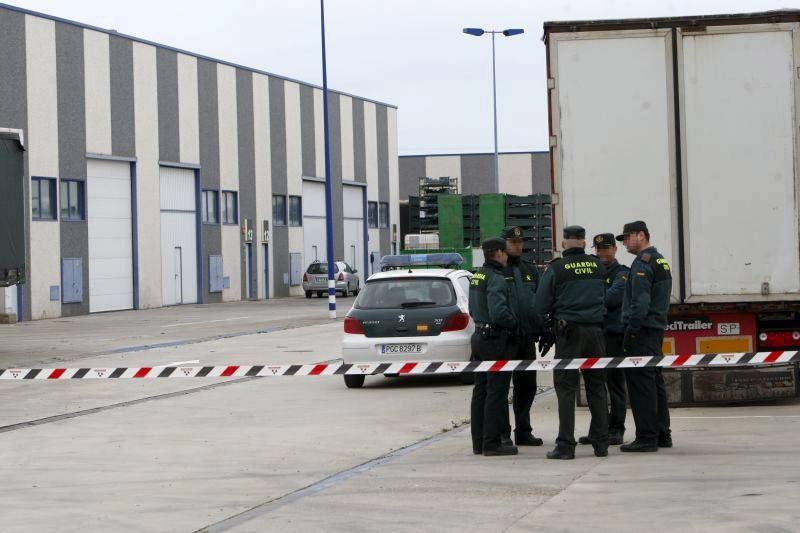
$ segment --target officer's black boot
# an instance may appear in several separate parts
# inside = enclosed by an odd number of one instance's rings
[[[532,432],[526,433],[515,433],[515,442],[517,446],[543,446],[543,441],[541,438],[533,436]]]
[[[593,444],[593,440],[587,435],[588,436],[581,436],[578,440],[579,444],[584,445],[588,445]]]
[[[670,434],[666,433],[663,433],[659,435],[657,444],[659,448],[669,448],[673,447],[673,442]]]
[[[506,446],[514,446],[514,443],[511,438],[510,433],[508,434],[502,434],[501,437],[501,445]]]
[[[593,444],[594,450],[594,455],[598,457],[606,457],[608,454],[608,447],[607,445],[595,444],[594,446]]]
[[[609,429],[609,439],[608,441],[609,445],[619,445],[623,444],[623,432],[619,430]]]
[[[509,446],[504,444],[500,444],[496,449],[484,449],[483,454],[485,456],[499,456],[516,455],[518,454],[518,450],[516,446]]]
[[[574,452],[574,448],[560,445],[556,445],[556,447],[551,451],[547,453],[547,458],[552,459],[569,460],[574,459],[575,455]]]
[[[630,443],[621,445],[620,447],[620,451],[625,452],[654,452],[658,451],[658,447],[656,443],[645,441],[639,440],[637,439]]]

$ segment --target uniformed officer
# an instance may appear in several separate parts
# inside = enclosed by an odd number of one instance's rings
[[[534,312],[540,317],[549,314],[553,317],[556,337],[556,358],[591,357],[603,357],[605,353],[605,341],[603,331],[604,313],[605,269],[597,259],[585,253],[585,229],[579,226],[569,226],[563,229],[562,257],[553,261],[543,275],[535,297]],[[576,397],[579,386],[579,376],[576,370],[555,370],[553,377],[558,400],[559,430],[555,448],[546,455],[551,459],[573,459],[575,446],[574,430]],[[589,434],[597,457],[606,457],[608,452],[607,396],[603,372],[590,370],[583,372],[591,418]]]
[[[626,355],[661,355],[664,332],[666,327],[671,291],[671,275],[670,266],[656,248],[650,245],[650,233],[644,221],[636,221],[624,225],[623,233],[617,236],[615,240],[623,242],[629,253],[636,254],[626,286],[623,303],[622,320],[625,327],[623,344]],[[660,368],[647,367],[626,369],[627,382],[636,429],[635,441],[620,446],[622,452],[655,452],[660,447],[672,447],[672,442],[665,384]]]
[[[517,226],[510,226],[503,229],[501,236],[505,240],[508,257],[508,263],[503,271],[510,290],[510,302],[512,309],[519,320],[519,327],[513,338],[513,342],[507,357],[511,359],[531,360],[536,358],[535,336],[540,332],[533,311],[533,301],[539,281],[539,272],[534,264],[522,258],[524,240],[521,228]],[[537,388],[537,376],[535,371],[516,371],[512,373],[513,391],[513,398],[512,402],[515,421],[514,442],[517,446],[542,446],[543,440],[533,435],[531,421],[531,410]],[[512,444],[510,439],[511,427],[508,423],[504,432],[503,439],[506,444]]]
[[[604,326],[606,345],[606,356],[611,357],[624,357],[623,342],[623,336],[624,330],[621,318],[624,293],[630,269],[616,260],[617,245],[613,233],[602,233],[593,237],[593,245],[597,256],[606,269],[605,283],[606,287],[605,299],[606,315]],[[626,408],[627,401],[624,369],[616,368],[612,368],[604,370],[610,401],[610,411],[608,419],[610,445],[622,445],[625,428]],[[591,444],[591,440],[588,436],[584,436],[579,439],[580,444]]]
[[[509,287],[502,272],[508,261],[505,242],[502,238],[491,238],[482,243],[485,260],[484,265],[473,275],[469,293],[469,310],[475,324],[475,331],[471,338],[472,361],[505,359],[512,337],[518,326],[518,320],[510,305]],[[509,372],[476,373],[471,406],[471,428],[474,453],[488,455],[516,455],[518,451],[516,446],[501,443],[501,435],[508,423],[508,395],[511,377]]]

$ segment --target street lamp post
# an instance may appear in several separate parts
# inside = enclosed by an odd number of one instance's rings
[[[334,259],[332,198],[332,187],[330,163],[328,106],[325,27],[324,14],[324,0],[320,0],[321,18],[322,68],[323,102],[323,122],[324,144],[325,174],[326,233],[326,248],[328,285],[329,318],[336,319],[336,298],[334,264]]]
[[[524,29],[488,30],[484,30],[480,28],[464,28],[463,33],[479,37],[485,34],[491,34],[492,38],[492,75],[493,97],[493,111],[494,133],[494,177],[496,192],[500,193],[499,172],[498,142],[497,123],[497,109],[496,86],[495,38],[495,34],[501,34],[507,37],[524,33]]]

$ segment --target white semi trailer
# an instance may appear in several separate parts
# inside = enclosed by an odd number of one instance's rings
[[[553,198],[554,243],[558,246],[563,225],[582,224],[589,234],[621,231],[623,223],[640,219],[649,223],[653,243],[669,259],[673,274],[671,318],[664,342],[664,352],[679,354],[800,350],[800,230],[799,129],[800,86],[800,11],[788,10],[753,14],[624,20],[545,22]],[[794,365],[764,369],[676,372],[669,376],[673,401],[736,401],[797,395],[798,374]],[[632,257],[621,247],[618,257],[628,264]]]

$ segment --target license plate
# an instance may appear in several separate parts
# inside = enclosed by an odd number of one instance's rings
[[[417,354],[422,353],[423,349],[423,344],[385,344],[381,346],[381,354]]]

